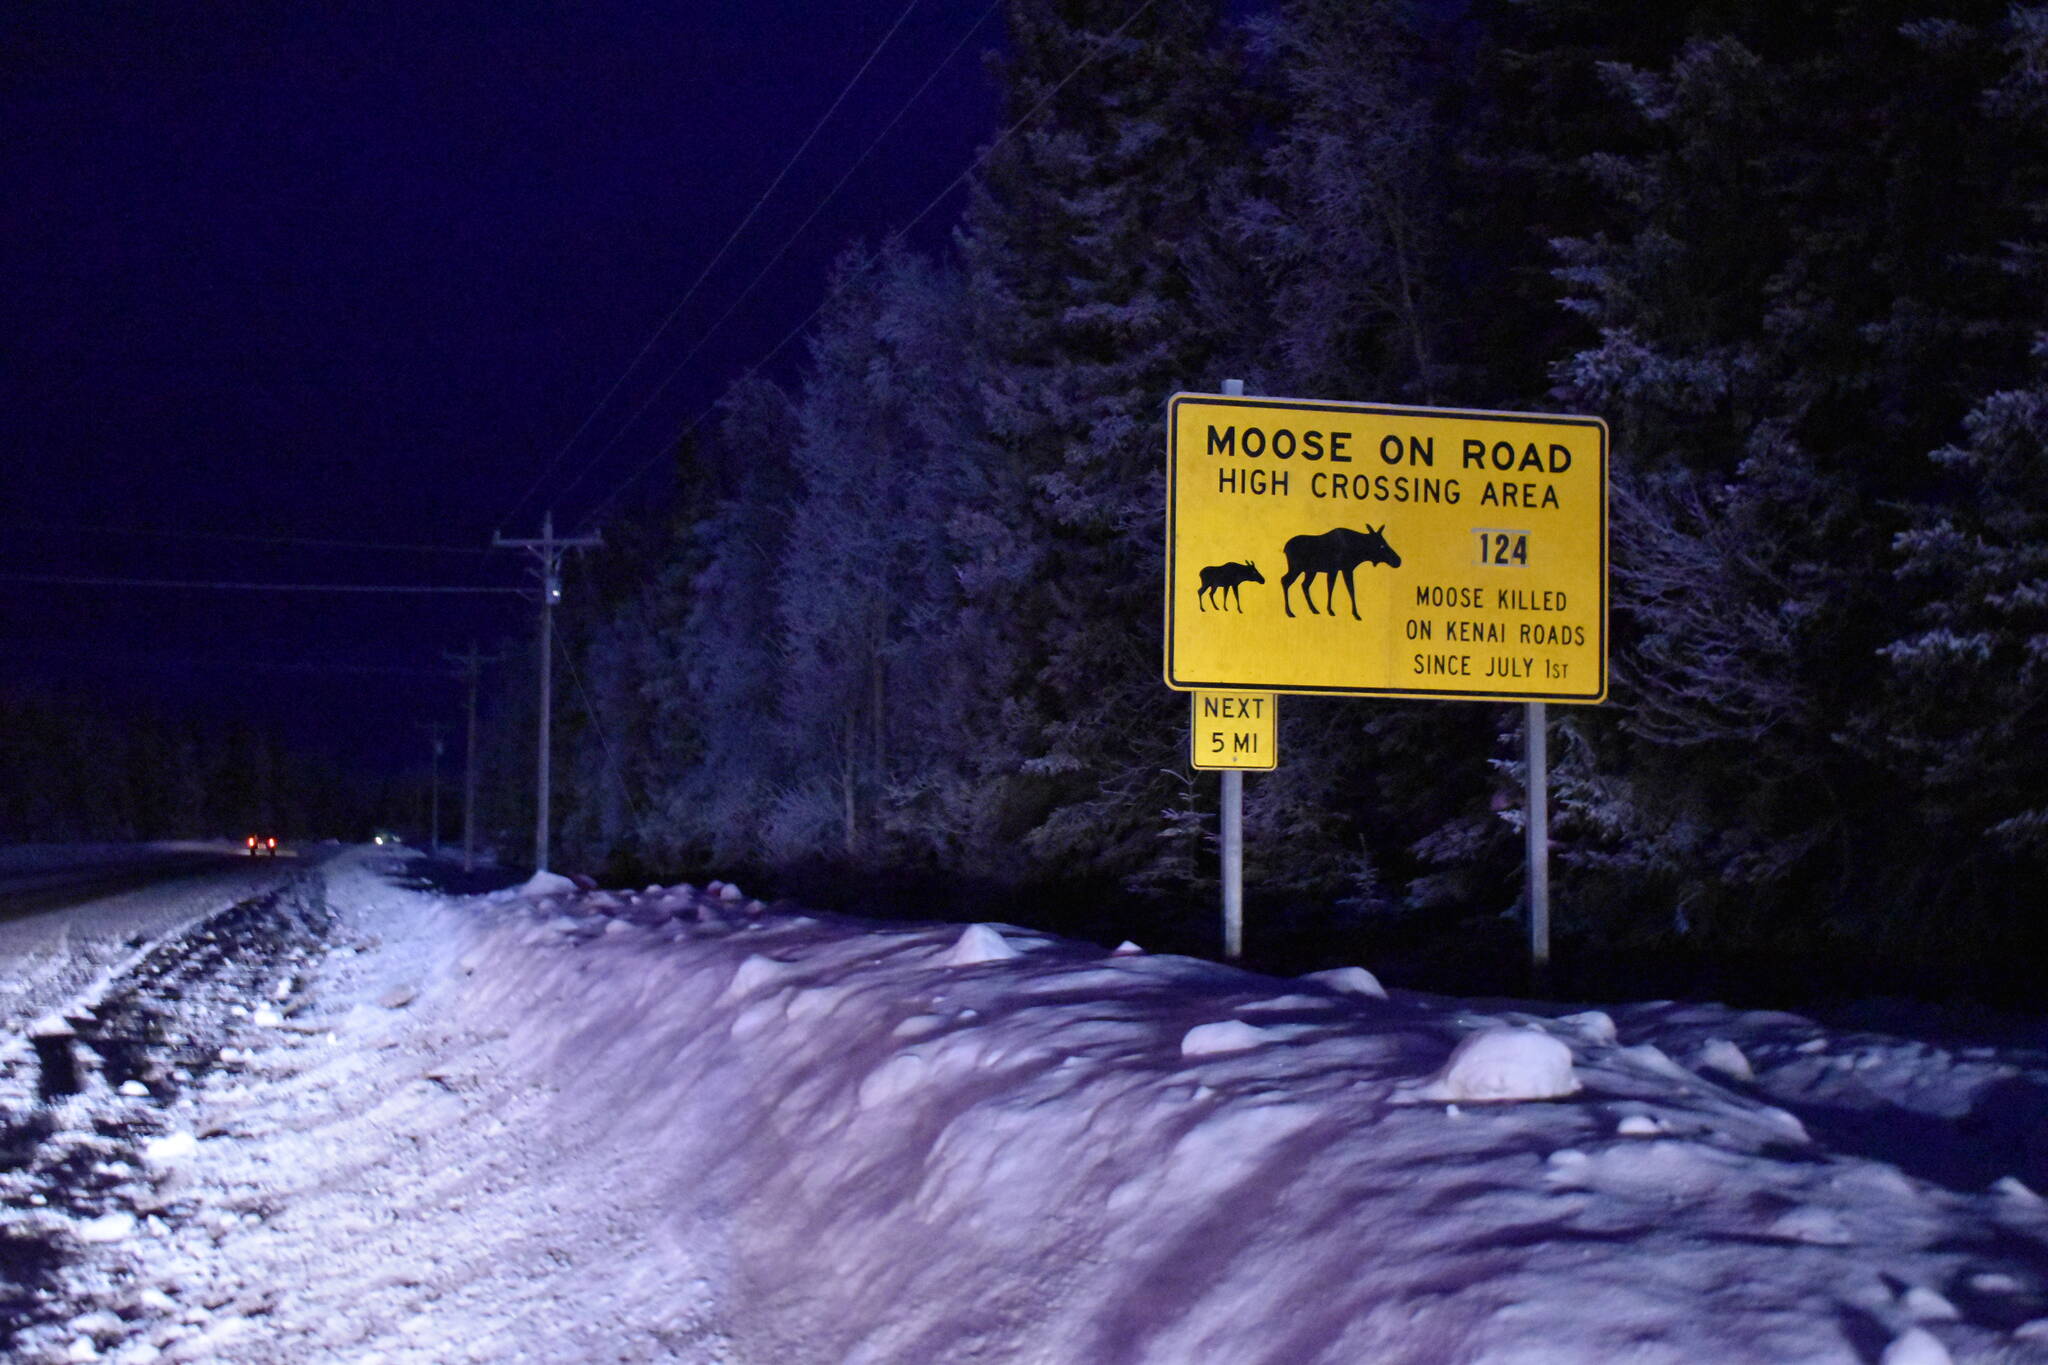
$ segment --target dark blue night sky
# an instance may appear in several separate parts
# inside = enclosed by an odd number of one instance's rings
[[[985,0],[917,4],[755,220],[535,494],[514,511],[902,13],[901,3],[831,6],[757,0],[743,5],[47,6],[12,18],[4,45],[4,290],[10,337],[0,374],[3,573],[283,582],[521,584],[524,566],[513,554],[409,553],[253,543],[244,536],[480,548],[495,527],[529,535],[549,501],[573,524],[816,306],[832,255],[907,222],[963,170],[994,129],[994,93],[981,61],[1002,33]],[[301,740],[395,757],[415,747],[414,723],[454,708],[454,684],[392,670],[433,668],[442,650],[521,635],[531,612],[518,598],[430,599],[89,588],[15,583],[0,618],[0,680],[136,703],[195,703],[289,724]],[[633,428],[620,429],[935,68],[933,85],[754,294]],[[926,217],[914,239],[936,245],[958,205]]]

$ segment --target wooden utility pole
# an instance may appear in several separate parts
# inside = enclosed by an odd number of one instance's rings
[[[562,570],[564,554],[567,550],[602,547],[600,535],[560,538],[554,534],[551,510],[545,516],[540,539],[509,539],[494,533],[493,546],[526,550],[535,556],[535,574],[541,589],[541,611],[535,871],[548,871],[550,832],[550,788],[551,680],[553,640],[552,613],[562,594]]]

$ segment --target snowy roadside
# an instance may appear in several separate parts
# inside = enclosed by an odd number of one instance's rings
[[[22,1337],[23,1360],[706,1362],[1385,1363],[2048,1362],[2048,1211],[2024,1113],[2048,1074],[2037,1049],[1945,1051],[1877,1034],[1835,1034],[1794,1016],[1656,1004],[1547,1018],[1511,1005],[1385,993],[1358,968],[1285,982],[1190,959],[1102,949],[999,926],[899,925],[773,912],[727,887],[577,893],[558,880],[519,894],[451,901],[393,886],[376,859],[351,854],[328,869],[334,946],[298,980],[271,973],[207,1007],[234,1018],[230,1060],[161,1104],[98,1091],[68,1105],[73,1130],[118,1113],[156,1140],[114,1183],[139,1222],[94,1226],[80,1209],[57,1213],[79,1258],[60,1273],[67,1318]],[[1905,1169],[1839,1115],[1920,1116]]]
[[[21,1361],[445,1361],[730,1360],[687,1303],[688,1279],[673,1281],[679,1255],[652,1255],[631,1226],[607,1208],[618,1192],[574,1123],[557,1122],[549,1089],[516,1080],[504,1029],[465,1021],[450,978],[473,917],[392,883],[393,858],[353,853],[329,865],[325,877],[335,925],[302,970],[259,954],[260,970],[188,995],[178,1013],[190,1028],[202,1014],[228,1026],[222,1064],[183,1079],[165,1102],[94,1081],[85,1095],[59,1105],[61,1129],[43,1145],[102,1167],[107,1187],[93,1205],[56,1211],[53,1184],[71,1171],[49,1160],[3,1176],[11,1232],[58,1232],[75,1260],[54,1270],[54,1299],[64,1310],[20,1335],[13,1347]],[[29,1220],[11,1212],[36,1197],[48,1202]]]
[[[138,909],[159,937],[123,942],[121,960],[88,956],[77,968],[88,981],[33,1031],[76,1038],[57,1051],[73,1063],[51,1072],[29,1037],[19,1035],[0,1043],[0,1194],[7,1212],[0,1224],[0,1346],[12,1349],[9,1358],[36,1359],[32,1344],[57,1319],[75,1315],[72,1305],[117,1297],[132,1308],[132,1287],[95,1273],[96,1250],[143,1227],[159,1230],[170,1207],[145,1158],[164,1126],[164,1116],[218,1067],[238,1064],[227,1037],[249,1011],[238,1003],[260,979],[301,974],[327,923],[320,870],[311,866],[254,877],[222,904],[236,878],[207,878],[202,888],[158,888],[159,905]],[[83,1086],[44,1101],[47,1083]]]

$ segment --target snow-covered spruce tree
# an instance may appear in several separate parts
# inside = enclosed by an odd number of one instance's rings
[[[979,393],[988,434],[983,454],[990,491],[1002,498],[979,528],[994,537],[988,550],[969,542],[974,611],[1012,642],[1001,684],[1010,699],[998,736],[981,754],[984,788],[1002,816],[997,838],[1019,842],[1042,867],[1077,876],[1140,877],[1161,850],[1161,813],[1176,801],[1170,770],[1185,767],[1186,703],[1160,686],[1163,487],[1161,440],[1164,398],[1177,389],[1215,387],[1211,347],[1190,306],[1189,252],[1203,230],[1209,187],[1243,155],[1234,109],[1234,61],[1221,49],[1217,3],[1140,6],[1137,0],[1015,0],[1011,7],[1004,119],[1025,125],[992,151],[961,237],[988,360]]]
[[[2036,869],[2048,862],[2048,775],[2039,759],[2048,743],[2048,372],[2031,386],[1990,395],[1969,415],[1966,438],[1934,454],[1967,494],[1944,501],[1924,522],[1899,535],[1903,580],[1933,592],[1916,629],[1885,648],[1908,712],[1888,737],[1924,788],[1933,829],[1952,837],[1957,875],[1969,875],[1970,854],[2018,855]],[[2043,337],[2042,358],[2048,371],[2048,337]]]
[[[1900,504],[1929,490],[1924,451],[1951,431],[1987,378],[2011,369],[2010,292],[1989,265],[2010,226],[2011,139],[1983,115],[1979,98],[2004,12],[1991,4],[1889,3],[1849,13],[1816,3],[1698,7],[1690,36],[1663,66],[1609,64],[1604,72],[1638,118],[1615,152],[1584,161],[1621,214],[1612,232],[1561,242],[1569,304],[1600,329],[1600,340],[1559,365],[1562,397],[1615,423],[1618,733],[1594,735],[1608,781],[1580,785],[1601,799],[1583,815],[1629,853],[1634,893],[1651,892],[1662,923],[1675,895],[1700,905],[1691,922],[1726,938],[1809,925],[1832,911],[1866,913],[1873,892],[1912,883],[1918,853],[1900,836],[1899,794],[1853,736],[1886,724],[1881,646],[1896,635],[1890,552]]]
[[[561,850],[577,864],[628,880],[637,879],[649,863],[642,843],[651,796],[675,766],[695,761],[699,750],[693,724],[670,729],[663,699],[671,664],[664,640],[680,617],[683,599],[669,589],[673,577],[701,557],[691,556],[687,527],[692,517],[704,515],[702,464],[692,443],[675,453],[682,486],[670,493],[670,511],[643,510],[607,520],[604,549],[581,556],[567,582],[571,607],[558,618],[557,719],[568,753],[559,794]]]
[[[1510,406],[1482,345],[1476,319],[1502,311],[1490,283],[1473,269],[1459,210],[1459,167],[1470,156],[1469,133],[1446,112],[1471,105],[1474,91],[1455,23],[1446,13],[1400,0],[1294,0],[1253,25],[1251,46],[1273,135],[1254,168],[1225,184],[1214,207],[1222,229],[1199,274],[1207,313],[1256,392],[1365,401]],[[1495,719],[1486,706],[1300,699],[1284,706],[1286,762],[1248,790],[1252,869],[1259,887],[1339,900],[1362,912],[1410,899],[1497,903],[1514,863],[1506,834],[1484,809],[1491,784],[1486,758]],[[1416,844],[1425,858],[1453,855],[1466,875],[1456,880],[1387,875],[1414,871]],[[1482,837],[1447,840],[1445,822],[1474,827]],[[1321,908],[1313,930],[1326,938],[1335,925]],[[1262,867],[1260,851],[1285,851]]]
[[[2035,886],[2048,865],[2048,775],[2039,758],[2048,748],[2048,331],[2035,338],[2030,376],[1983,398],[1966,417],[1961,438],[1933,452],[1941,484],[1898,541],[1901,586],[1923,600],[1914,627],[1884,649],[1895,675],[1899,706],[1879,737],[1922,793],[1928,832],[1952,853],[1926,892],[1935,900],[1994,899],[2013,885]],[[2026,205],[2033,229],[2010,238],[2005,261],[2027,319],[2048,319],[2048,30],[2048,7],[2015,9],[2006,42],[2011,67],[1985,95],[1985,112],[2012,132],[2017,151],[2013,196]]]
[[[1448,94],[1444,75],[1425,65],[1417,26],[1429,17],[1405,0],[1294,0],[1253,24],[1251,52],[1271,85],[1274,134],[1257,171],[1222,208],[1227,216],[1224,249],[1250,268],[1261,307],[1247,358],[1255,391],[1431,404],[1447,398],[1443,331],[1453,325],[1437,277],[1448,251],[1445,159],[1452,151],[1450,132],[1439,119],[1438,101]]]
[[[671,867],[714,866],[731,871],[755,864],[773,795],[788,776],[788,758],[775,722],[783,647],[773,586],[785,551],[794,481],[789,458],[796,427],[793,403],[779,385],[749,377],[726,391],[717,439],[707,444],[707,510],[684,527],[676,550],[650,589],[658,669],[646,682],[659,763],[649,782],[643,842],[652,857]]]
[[[970,342],[957,279],[893,247],[871,258],[849,253],[835,272],[834,299],[816,334],[797,409],[791,461],[796,482],[784,550],[773,582],[783,649],[778,715],[796,771],[777,799],[772,850],[784,859],[820,854],[872,863],[913,861],[950,844],[958,816],[956,771],[973,735],[961,733],[953,715],[976,692],[975,661],[956,648],[959,590],[951,539],[952,515],[962,499],[960,448],[974,405],[964,378]]]

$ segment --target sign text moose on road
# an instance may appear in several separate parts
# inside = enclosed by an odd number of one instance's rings
[[[1435,409],[1181,393],[1169,400],[1165,677],[1171,688],[1594,703],[1604,699],[1607,685],[1607,428],[1598,418]]]

